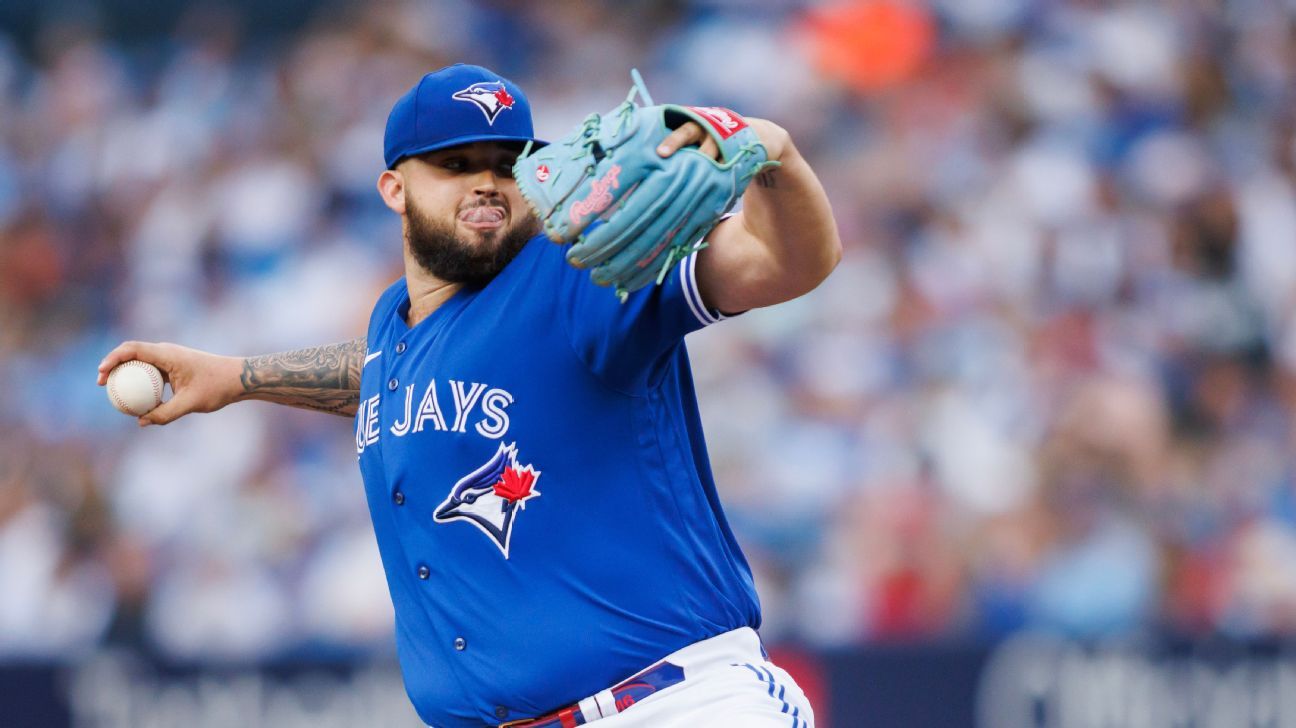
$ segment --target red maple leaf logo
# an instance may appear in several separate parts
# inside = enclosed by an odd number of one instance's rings
[[[503,472],[500,480],[494,484],[494,492],[502,498],[511,502],[516,502],[530,495],[535,478],[535,474],[528,468],[524,470],[513,467],[507,467]]]
[[[496,91],[494,95],[501,106],[511,108],[514,103],[514,99],[505,88],[501,88]]]

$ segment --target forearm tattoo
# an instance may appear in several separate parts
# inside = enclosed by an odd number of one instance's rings
[[[759,187],[766,188],[776,188],[776,179],[773,171],[765,171],[758,173],[755,181]]]
[[[312,409],[345,416],[353,416],[358,406],[361,375],[367,344],[365,337],[346,342],[247,358],[243,362],[241,382],[248,398],[265,400],[296,407]]]

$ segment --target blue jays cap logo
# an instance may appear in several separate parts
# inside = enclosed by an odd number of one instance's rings
[[[452,97],[457,100],[473,103],[485,114],[489,124],[493,126],[493,123],[500,112],[513,107],[515,100],[500,80],[493,82],[481,82],[475,83],[466,88],[454,93]]]
[[[516,442],[506,445],[501,443],[496,453],[484,464],[456,482],[449,495],[434,512],[434,522],[445,523],[458,519],[467,520],[492,538],[507,560],[513,524],[517,513],[524,509],[527,501],[542,494],[533,488],[541,473],[530,464],[518,466]]]

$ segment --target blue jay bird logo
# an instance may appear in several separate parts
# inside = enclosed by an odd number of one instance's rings
[[[525,508],[526,502],[542,494],[533,488],[541,473],[530,464],[518,465],[516,443],[501,444],[496,453],[484,464],[455,483],[448,496],[434,511],[434,522],[445,523],[458,519],[466,520],[487,534],[498,546],[506,559],[508,558],[511,535],[516,514]]]
[[[488,124],[492,125],[499,113],[514,106],[515,100],[507,90],[502,81],[494,82],[478,82],[451,95],[454,99],[472,103],[482,111],[488,120]]]

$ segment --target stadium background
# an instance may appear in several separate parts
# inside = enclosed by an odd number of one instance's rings
[[[760,0],[233,3],[21,0],[0,4],[0,434],[0,724],[7,726],[416,725],[394,670],[389,603],[354,461],[350,421],[254,403],[144,431],[111,409],[93,377],[97,360],[122,338],[162,339],[236,355],[276,351],[359,336],[376,293],[399,272],[399,225],[374,193],[385,116],[393,100],[424,72],[458,59],[493,66],[529,91],[540,135],[550,138],[622,99],[637,65],[657,98],[727,106],[786,125],[829,189],[847,252],[828,283],[802,300],[725,323],[689,338],[713,460],[729,516],[755,570],[766,613],[765,636],[818,700],[822,726],[1296,726],[1296,447],[1296,2],[1279,0],[1111,2],[1100,0]]]

